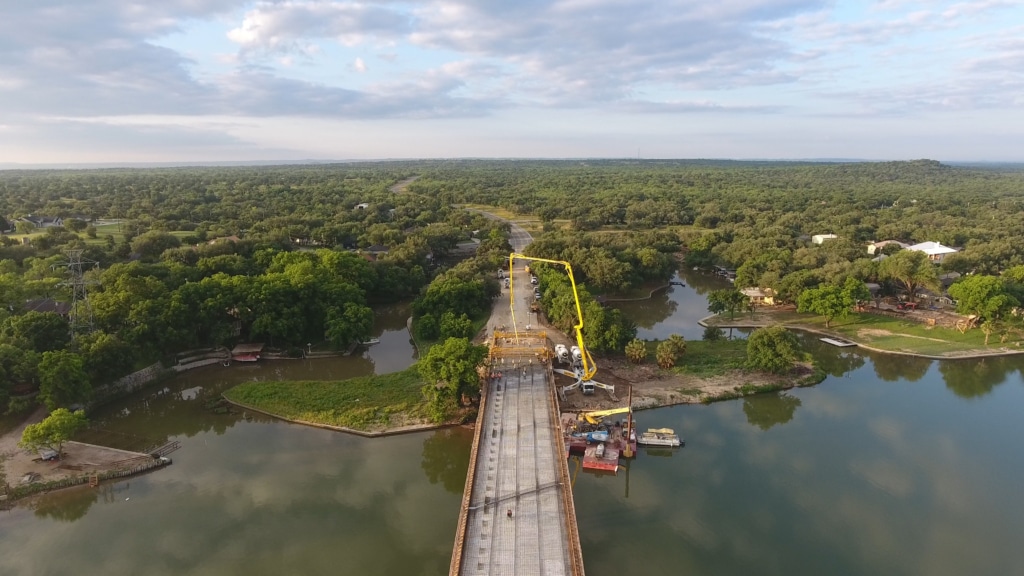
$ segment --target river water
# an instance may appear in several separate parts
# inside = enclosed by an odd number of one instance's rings
[[[831,348],[805,336],[804,342],[831,376],[816,387],[714,404],[663,408],[638,413],[640,427],[674,427],[688,443],[681,449],[644,450],[617,477],[578,473],[573,490],[588,576],[671,574],[758,575],[1024,575],[1024,504],[1018,495],[1024,484],[1024,460],[1019,455],[1024,399],[1024,357],[941,363]],[[405,331],[393,325],[363,359],[262,363],[257,367],[200,369],[101,412],[98,419],[115,431],[182,441],[171,467],[97,489],[70,490],[31,500],[0,514],[0,574],[210,575],[287,574],[444,574],[448,568],[472,436],[463,428],[370,440],[256,417],[213,414],[203,402],[231,382],[255,377],[338,377],[401,368],[413,359]]]
[[[707,293],[713,290],[732,288],[734,286],[723,278],[711,274],[687,270],[681,270],[672,278],[672,282],[682,282],[685,286],[671,285],[666,289],[657,292],[647,299],[622,302],[620,301],[611,302],[612,306],[622,311],[623,315],[637,323],[637,337],[644,340],[663,340],[676,333],[689,340],[701,340],[704,328],[696,322],[708,315]]]

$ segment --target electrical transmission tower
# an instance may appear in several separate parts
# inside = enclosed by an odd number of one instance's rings
[[[68,270],[69,280],[60,284],[62,286],[69,286],[72,290],[72,300],[70,314],[70,329],[72,337],[79,334],[87,334],[94,330],[92,309],[88,297],[87,285],[91,283],[85,280],[83,274],[83,264],[98,265],[98,262],[82,259],[83,249],[70,249],[66,251],[69,260],[64,264]]]

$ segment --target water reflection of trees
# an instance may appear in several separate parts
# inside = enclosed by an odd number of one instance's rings
[[[800,399],[784,393],[775,393],[773,394],[763,394],[744,398],[743,407],[748,423],[765,431],[776,425],[786,424],[793,419],[796,410],[801,404]]]
[[[864,358],[861,354],[853,352],[838,352],[822,350],[820,353],[815,354],[815,365],[826,372],[829,375],[836,377],[841,377],[863,366],[865,362]]]
[[[472,435],[466,431],[458,428],[449,428],[432,433],[424,440],[423,447],[421,466],[431,484],[441,483],[445,490],[454,494],[459,494],[464,490],[469,463]]]
[[[873,357],[873,365],[876,374],[881,380],[891,382],[902,380],[913,382],[920,380],[927,372],[933,361],[930,359],[910,356],[887,354],[878,354]]]
[[[629,302],[620,308],[638,327],[649,329],[671,317],[678,310],[678,303],[670,298],[667,291],[660,291],[649,299]]]
[[[29,505],[33,510],[35,515],[41,518],[48,518],[62,522],[73,522],[83,517],[97,500],[102,489],[109,489],[107,485],[99,489],[87,488],[72,489],[53,492],[29,501]]]
[[[994,387],[1004,382],[1009,373],[1019,369],[1019,362],[1015,362],[1007,357],[993,357],[977,359],[946,361],[940,362],[939,370],[948,389],[961,398],[975,398],[983,396],[991,392]]]

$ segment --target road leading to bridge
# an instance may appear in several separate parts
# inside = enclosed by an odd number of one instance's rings
[[[484,401],[477,422],[476,434],[450,573],[454,575],[583,576],[583,570],[563,440],[561,436],[553,378],[549,365],[540,362],[537,355],[551,345],[541,333],[532,329],[528,302],[532,297],[532,287],[523,266],[517,265],[514,278],[517,327],[512,328],[507,289],[496,304],[488,328],[492,347],[493,371],[502,375],[488,381],[483,394]],[[517,253],[532,241],[530,233],[512,223],[510,241]],[[519,342],[511,334],[520,334]]]

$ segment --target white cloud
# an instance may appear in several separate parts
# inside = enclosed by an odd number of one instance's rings
[[[505,112],[536,116],[537,110],[576,111],[580,119],[600,115],[624,131],[619,138],[647,139],[661,134],[633,134],[629,121],[652,129],[645,119],[666,115],[730,119],[735,123],[716,134],[720,142],[775,142],[773,133],[740,135],[740,130],[767,130],[771,123],[738,119],[784,117],[794,125],[816,118],[855,119],[843,129],[856,133],[858,119],[922,118],[1002,110],[1007,121],[984,128],[1001,131],[1024,104],[1024,29],[1019,24],[1024,8],[1011,1],[890,0],[874,4],[862,15],[849,16],[828,0],[728,0],[700,3],[685,0],[525,0],[517,2],[464,0],[294,0],[250,2],[239,0],[169,0],[158,3],[108,0],[40,1],[11,4],[0,21],[0,109],[12,126],[29,126],[43,117],[186,116],[197,127],[203,117],[308,117],[363,120],[485,119],[493,128],[526,125],[534,118],[507,121]],[[537,137],[592,146],[590,127],[577,123]],[[906,141],[918,141],[930,124],[901,125]],[[979,131],[975,118],[955,126]],[[177,44],[159,43],[170,35],[187,39]],[[523,154],[548,148],[526,145]],[[760,155],[779,153],[775,144]]]

